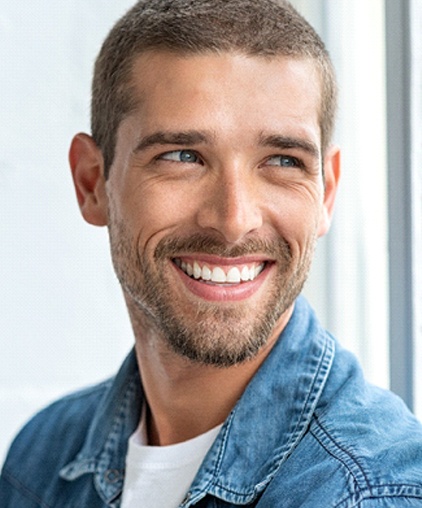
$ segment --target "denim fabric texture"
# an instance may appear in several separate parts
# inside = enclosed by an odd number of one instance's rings
[[[319,324],[306,301],[299,297],[292,317],[269,356],[254,377],[226,421],[203,463],[182,505],[186,507],[210,508],[242,506],[265,508],[353,508],[422,508],[422,426],[394,394],[367,384],[355,357],[343,349]],[[36,415],[17,436],[9,452],[0,480],[0,508],[119,508],[123,482],[128,439],[138,425],[143,394],[135,356],[132,351],[114,379],[62,399]]]

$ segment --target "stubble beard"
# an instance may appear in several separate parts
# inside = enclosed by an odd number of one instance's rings
[[[209,236],[195,235],[185,239],[164,238],[157,244],[153,261],[140,256],[138,247],[122,222],[110,220],[109,227],[111,250],[115,271],[123,290],[130,301],[130,312],[140,313],[153,326],[167,346],[177,354],[197,363],[219,367],[227,367],[242,363],[255,357],[267,342],[282,314],[288,310],[301,291],[308,275],[316,241],[314,237],[300,261],[294,266],[292,253],[286,241],[281,238],[275,241],[250,240],[233,248],[229,248],[218,240]],[[259,307],[237,302],[230,305],[202,300],[187,308],[180,308],[177,296],[171,290],[171,286],[166,275],[169,261],[181,252],[185,254],[202,252],[224,257],[239,257],[249,254],[263,254],[275,260],[277,272],[273,283],[265,296],[265,300]]]

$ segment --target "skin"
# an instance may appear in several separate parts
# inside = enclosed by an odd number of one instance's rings
[[[151,52],[138,57],[133,69],[133,86],[137,93],[138,107],[119,126],[114,160],[108,181],[104,179],[102,154],[88,134],[79,134],[72,140],[70,162],[79,204],[85,220],[92,224],[109,227],[113,262],[124,293],[134,331],[137,357],[149,408],[149,442],[158,445],[173,444],[196,436],[223,422],[266,357],[290,318],[296,297],[306,277],[317,238],[328,232],[339,176],[339,150],[333,146],[322,155],[319,123],[320,89],[318,75],[311,61],[282,57],[262,58],[234,53],[180,56],[163,52]],[[234,266],[261,266],[262,271],[252,282],[232,284],[212,284],[192,279],[181,270],[178,261],[195,262],[212,267],[219,266],[226,272]],[[169,335],[172,329],[166,325],[160,311],[161,306],[191,331],[192,354],[182,352]],[[260,342],[253,343],[263,322],[267,325]],[[242,360],[239,351],[249,351]]]

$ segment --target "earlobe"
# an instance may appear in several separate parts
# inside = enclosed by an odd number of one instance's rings
[[[325,187],[323,203],[318,232],[318,236],[320,237],[326,234],[330,227],[334,210],[334,205],[341,172],[341,164],[340,149],[336,146],[329,148],[324,159],[324,165]]]
[[[103,158],[100,150],[90,135],[79,133],[73,139],[70,147],[69,156],[69,160],[75,189],[79,207],[84,218],[88,223],[99,226],[103,226],[107,224],[107,198],[105,186],[105,181],[103,169]]]

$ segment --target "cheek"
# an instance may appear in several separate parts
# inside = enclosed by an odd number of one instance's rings
[[[306,242],[308,238],[314,237],[317,232],[319,226],[322,206],[320,202],[319,196],[306,192],[294,193],[293,192],[280,194],[271,200],[271,206],[267,199],[267,209],[272,223],[280,235],[284,236],[286,240],[301,243],[301,241]]]
[[[195,214],[193,200],[185,193],[177,193],[163,185],[158,185],[142,189],[142,192],[133,192],[127,199],[124,206],[125,208],[124,215],[130,228],[138,239],[138,247],[143,251],[151,249],[152,251],[159,241],[164,237],[173,234],[177,231],[184,231],[188,230]]]

